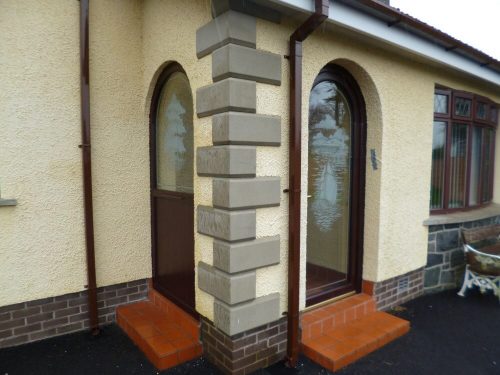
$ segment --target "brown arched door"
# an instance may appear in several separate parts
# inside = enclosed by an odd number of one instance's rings
[[[362,274],[364,191],[366,127],[365,104],[358,85],[352,76],[343,68],[334,64],[329,64],[318,74],[311,91],[309,105],[309,122],[307,228],[306,301],[308,306],[333,298],[361,290]]]
[[[173,63],[164,70],[159,78],[153,94],[150,116],[150,147],[151,181],[152,237],[153,281],[154,288],[189,313],[195,316],[194,229],[193,177],[193,159],[194,155],[193,134],[193,103],[192,94],[188,78],[180,65]]]

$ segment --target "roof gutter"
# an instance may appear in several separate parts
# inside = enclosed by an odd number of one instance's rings
[[[87,272],[88,285],[86,286],[88,290],[88,307],[90,328],[93,335],[99,334],[99,330],[97,304],[97,296],[94,241],[93,209],[92,188],[91,155],[90,118],[89,64],[89,0],[80,0],[80,72],[81,114],[81,128],[82,144],[78,146],[82,149],[83,181],[85,230]]]
[[[296,367],[299,351],[299,322],[300,256],[301,176],[301,138],[302,96],[302,42],[328,18],[329,0],[315,0],[315,11],[309,18],[294,31],[290,38],[290,126],[289,149],[289,242],[288,277],[288,324],[287,363],[289,367]]]
[[[345,28],[404,50],[453,69],[470,75],[496,85],[500,85],[500,61],[499,61],[435,28],[400,11],[375,0],[330,0],[329,16],[327,21]],[[268,0],[278,5],[302,13],[312,11],[312,0]]]

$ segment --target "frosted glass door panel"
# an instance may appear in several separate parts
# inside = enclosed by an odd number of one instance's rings
[[[161,91],[157,113],[156,133],[157,167],[157,189],[178,192],[193,193],[193,102],[189,82],[185,74],[176,71],[170,77]]]
[[[309,126],[308,179],[308,215],[307,236],[308,290],[345,280],[347,275],[349,251],[350,196],[351,166],[351,114],[348,102],[344,95],[334,82],[324,81],[316,85],[310,95]]]

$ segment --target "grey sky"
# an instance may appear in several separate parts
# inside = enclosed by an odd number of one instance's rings
[[[391,5],[425,22],[482,51],[499,60],[500,60],[500,0],[391,0]]]

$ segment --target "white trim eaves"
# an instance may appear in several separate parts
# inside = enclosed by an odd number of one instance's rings
[[[328,21],[376,39],[426,58],[452,68],[472,75],[476,77],[500,86],[500,74],[486,67],[482,67],[479,63],[458,54],[452,51],[446,51],[445,48],[435,44],[407,31],[397,27],[388,27],[386,22],[341,3],[330,0],[329,16]],[[297,10],[310,13],[314,10],[314,0],[270,0],[272,1]]]

